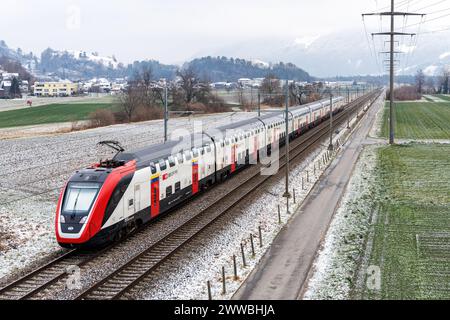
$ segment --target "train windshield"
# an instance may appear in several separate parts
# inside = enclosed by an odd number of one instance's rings
[[[74,182],[69,184],[65,196],[62,211],[63,213],[78,214],[87,214],[90,210],[100,188],[100,184],[96,183],[84,183]]]

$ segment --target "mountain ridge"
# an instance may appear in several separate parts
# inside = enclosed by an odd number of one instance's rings
[[[55,77],[73,80],[86,80],[92,78],[122,78],[127,77],[131,78],[138,72],[144,69],[151,69],[154,78],[161,78],[174,79],[181,66],[167,64],[163,64],[155,60],[136,61],[127,65],[120,62],[114,56],[102,56],[96,52],[91,53],[81,50],[56,50],[48,48],[42,52],[40,57],[33,54],[23,54],[20,49],[14,50],[8,47],[4,41],[0,41],[0,55],[18,61],[38,78]],[[203,78],[212,81],[236,81],[240,78],[248,77],[252,78],[263,77],[270,73],[282,78],[290,78],[302,81],[309,81],[313,79],[307,72],[293,64],[280,62],[273,64],[258,59],[248,60],[237,58],[215,57],[208,56],[185,62],[182,67],[190,66]]]

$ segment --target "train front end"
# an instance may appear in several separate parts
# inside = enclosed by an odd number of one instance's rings
[[[118,188],[124,172],[132,171],[134,166],[132,165],[114,169],[96,166],[78,171],[71,177],[61,193],[57,204],[55,224],[56,239],[60,246],[67,248],[71,248],[85,246],[98,246],[113,240],[115,230],[113,226],[106,229],[102,229],[107,217],[105,213],[113,193]]]

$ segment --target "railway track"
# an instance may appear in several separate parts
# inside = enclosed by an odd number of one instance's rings
[[[39,290],[43,290],[61,278],[61,277],[66,275],[66,268],[72,265],[80,265],[88,256],[83,256],[76,250],[71,250],[41,267],[22,277],[10,284],[0,290],[0,299],[12,299],[16,300],[21,299],[25,299]]]
[[[260,166],[254,166],[252,175],[242,183],[232,189],[218,201],[210,205],[185,224],[177,228],[162,239],[139,254],[121,267],[92,286],[76,298],[80,300],[119,299],[123,297],[167,260],[194,238],[220,218],[230,211],[250,194],[274,176],[264,176],[260,174]],[[329,134],[328,120],[318,127],[318,131],[295,143],[290,151],[292,160],[300,156],[313,145],[320,141]],[[342,112],[335,117],[335,128],[341,125],[351,113],[366,101],[376,97],[375,93],[349,107],[346,111]],[[284,153],[280,158],[280,170],[286,165]]]
[[[254,165],[245,170],[251,171],[248,178],[244,180],[238,185],[231,189],[218,200],[212,203],[191,219],[137,255],[115,271],[102,279],[80,294],[76,299],[119,299],[131,290],[147,276],[191,240],[246,198],[251,193],[273,176],[260,176],[261,165]],[[121,245],[126,245],[127,240],[96,252],[83,252],[79,250],[69,251],[61,256],[8,285],[0,290],[0,299],[31,299],[37,296],[58,282],[68,277],[66,270],[68,266],[75,266],[82,267],[104,254]],[[300,156],[329,133],[329,119],[290,143],[291,161]],[[349,116],[363,105],[375,97],[377,93],[372,93],[351,102],[345,110],[334,116],[335,127],[341,125]],[[284,153],[280,152],[280,169],[286,165]],[[133,234],[130,238],[139,234],[142,230]]]

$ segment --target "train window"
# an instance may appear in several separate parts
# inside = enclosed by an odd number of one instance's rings
[[[162,171],[167,169],[167,165],[165,160],[163,159],[162,158],[159,162],[160,170]]]
[[[170,156],[168,159],[169,165],[170,167],[174,167],[176,165],[174,157]]]
[[[150,167],[151,171],[152,174],[156,174],[157,170],[157,169],[154,163],[152,163],[154,162],[150,163]]]
[[[196,149],[192,149],[193,158],[194,157],[198,157],[199,155],[199,151]]]
[[[179,153],[178,152],[177,157],[178,163],[181,164],[184,162],[183,159],[183,154]]]
[[[176,193],[181,190],[181,184],[182,183],[178,182],[176,183],[175,184],[175,193]]]
[[[166,189],[166,197],[168,197],[172,195],[172,186],[168,186]]]

